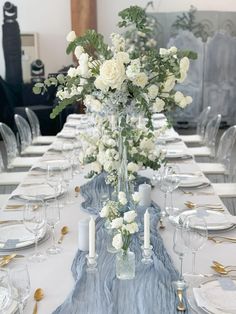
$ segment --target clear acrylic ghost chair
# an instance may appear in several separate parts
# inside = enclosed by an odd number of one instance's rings
[[[8,193],[13,191],[14,188],[15,190],[16,185],[20,184],[24,179],[27,176],[28,172],[6,172],[5,170],[1,152],[0,153],[0,189],[1,193]],[[0,199],[1,201],[1,196]]]
[[[199,160],[197,161],[205,161],[203,158],[205,157],[210,158],[214,158],[215,156],[216,137],[218,132],[221,120],[221,116],[222,115],[218,114],[210,120],[207,124],[204,138],[204,142],[205,146],[196,147],[192,147],[188,148],[188,152],[196,157],[204,157]]]
[[[236,125],[234,125],[226,130],[221,137],[219,143],[215,160],[215,162],[211,163],[197,163],[200,168],[202,172],[204,172],[212,182],[222,182],[230,180],[231,157],[236,138]]]
[[[7,167],[8,169],[17,168],[29,168],[36,164],[39,160],[39,158],[37,157],[19,157],[19,152],[18,150],[16,138],[12,130],[5,124],[0,122],[0,133],[3,139],[5,145],[7,161]]]
[[[202,144],[204,139],[206,126],[209,119],[209,118],[211,107],[209,106],[203,110],[200,114],[197,120],[197,125],[196,134],[190,135],[181,135],[180,137],[186,144],[193,145],[200,145]]]
[[[36,144],[36,145],[40,144],[44,145],[42,144],[48,145],[52,143],[56,138],[55,136],[45,136],[41,135],[40,124],[37,116],[34,111],[28,108],[25,108],[25,111],[30,124],[33,139],[32,144]]]
[[[37,146],[31,145],[32,143],[32,136],[30,127],[26,119],[21,116],[15,113],[14,117],[17,129],[19,134],[21,145],[21,155],[35,155],[39,156],[42,155],[48,150],[49,146]]]

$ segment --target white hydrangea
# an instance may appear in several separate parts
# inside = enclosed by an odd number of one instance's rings
[[[146,155],[144,151],[149,151],[154,149],[155,147],[155,143],[151,140],[153,139],[145,138],[141,140],[140,145],[139,144],[141,151],[142,149],[141,155],[143,152],[145,157]]]
[[[112,33],[111,36],[112,46],[113,44],[112,50],[116,52],[124,51],[125,49],[125,41],[124,36],[123,38],[120,34]]]
[[[137,216],[137,213],[133,210],[129,211],[128,211],[124,213],[124,217],[123,217],[125,222],[130,223],[134,221]]]
[[[117,250],[120,250],[123,246],[123,244],[122,235],[119,233],[117,234],[113,237],[112,243],[113,247]]]
[[[136,78],[135,77],[140,73],[140,67],[141,67],[140,63],[140,59],[136,59],[132,60],[129,66],[128,66],[126,70],[126,74],[128,78],[128,79],[132,80]]]
[[[118,52],[115,56],[116,59],[121,62],[125,64],[128,64],[130,61],[129,54],[126,52],[121,51],[123,52]]]

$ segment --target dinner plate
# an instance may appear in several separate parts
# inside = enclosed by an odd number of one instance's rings
[[[16,313],[16,311],[18,307],[18,303],[10,297],[8,292],[6,288],[2,287],[0,287],[0,311],[3,307],[3,301],[7,307],[0,312],[0,313],[7,314],[11,314]],[[4,301],[5,300],[7,301]],[[6,302],[8,303],[5,303]]]
[[[197,288],[193,288],[193,292],[195,299],[197,305],[207,313],[222,314],[236,314],[236,291],[234,286],[232,290],[223,288],[225,285],[225,281],[221,283],[222,278],[212,278],[214,279],[209,279],[204,282]],[[229,279],[227,284],[231,284],[236,287],[236,279],[232,277],[233,278]]]
[[[166,154],[166,158],[181,158],[185,156],[186,154],[183,150],[173,149],[167,149]]]
[[[37,166],[37,168],[41,168],[39,169],[47,171],[49,166],[54,170],[56,171],[60,170],[64,170],[68,168],[70,165],[68,161],[62,156],[62,158],[61,159],[47,160],[42,160]]]
[[[179,174],[177,175],[180,180],[179,188],[180,187],[198,187],[204,184],[205,183],[209,183],[200,176],[196,175],[186,174]]]
[[[35,237],[34,234],[27,230],[25,226],[22,221],[14,221],[3,224],[1,224],[0,231],[0,251],[9,251],[23,249],[28,247],[34,245],[35,241]],[[46,229],[45,229],[40,232],[39,237],[39,241],[43,239],[45,237],[46,233]]]
[[[29,201],[36,201],[40,199],[43,200],[48,200],[56,198],[61,195],[65,193],[65,189],[63,189],[59,192],[55,193],[55,191],[52,187],[47,184],[39,184],[35,185],[24,187],[23,186],[18,188],[13,196],[15,197],[13,198],[21,199]]]
[[[187,210],[183,212],[176,216],[172,216],[170,217],[170,221],[175,224],[178,225],[180,221],[184,221],[188,216],[201,216],[205,219],[207,226],[207,230],[210,231],[222,231],[233,227],[234,223],[231,222],[226,218],[224,213],[208,209],[201,208],[197,209]],[[196,224],[197,225],[190,226],[196,229],[201,229],[201,227]]]

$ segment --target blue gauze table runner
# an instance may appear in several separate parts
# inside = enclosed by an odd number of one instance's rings
[[[135,254],[136,268],[136,274],[134,280],[127,280],[123,281],[116,278],[115,269],[115,254],[107,253],[107,240],[108,234],[103,226],[104,220],[98,217],[96,221],[96,249],[98,256],[98,271],[94,274],[88,274],[86,271],[86,257],[87,252],[78,251],[74,259],[72,266],[72,271],[75,282],[75,286],[63,304],[52,313],[57,314],[174,314],[179,312],[176,309],[178,301],[172,282],[178,278],[178,272],[176,271],[159,235],[156,228],[159,216],[159,209],[154,202],[149,210],[151,218],[151,243],[153,246],[153,264],[149,265],[145,265],[141,263],[142,255],[141,249],[143,232],[143,217],[144,209],[138,208],[138,221],[140,226],[140,230],[138,234],[134,235],[130,248]],[[99,194],[105,192],[109,187],[105,184],[104,177],[100,175],[81,187],[81,193],[85,200],[83,204],[84,209],[92,214],[98,214]]]

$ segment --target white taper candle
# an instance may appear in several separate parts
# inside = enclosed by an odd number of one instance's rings
[[[148,211],[147,209],[144,215],[144,249],[148,249],[150,246],[150,215]]]
[[[95,258],[95,221],[93,217],[91,216],[89,223],[89,257],[93,258],[94,256]]]

